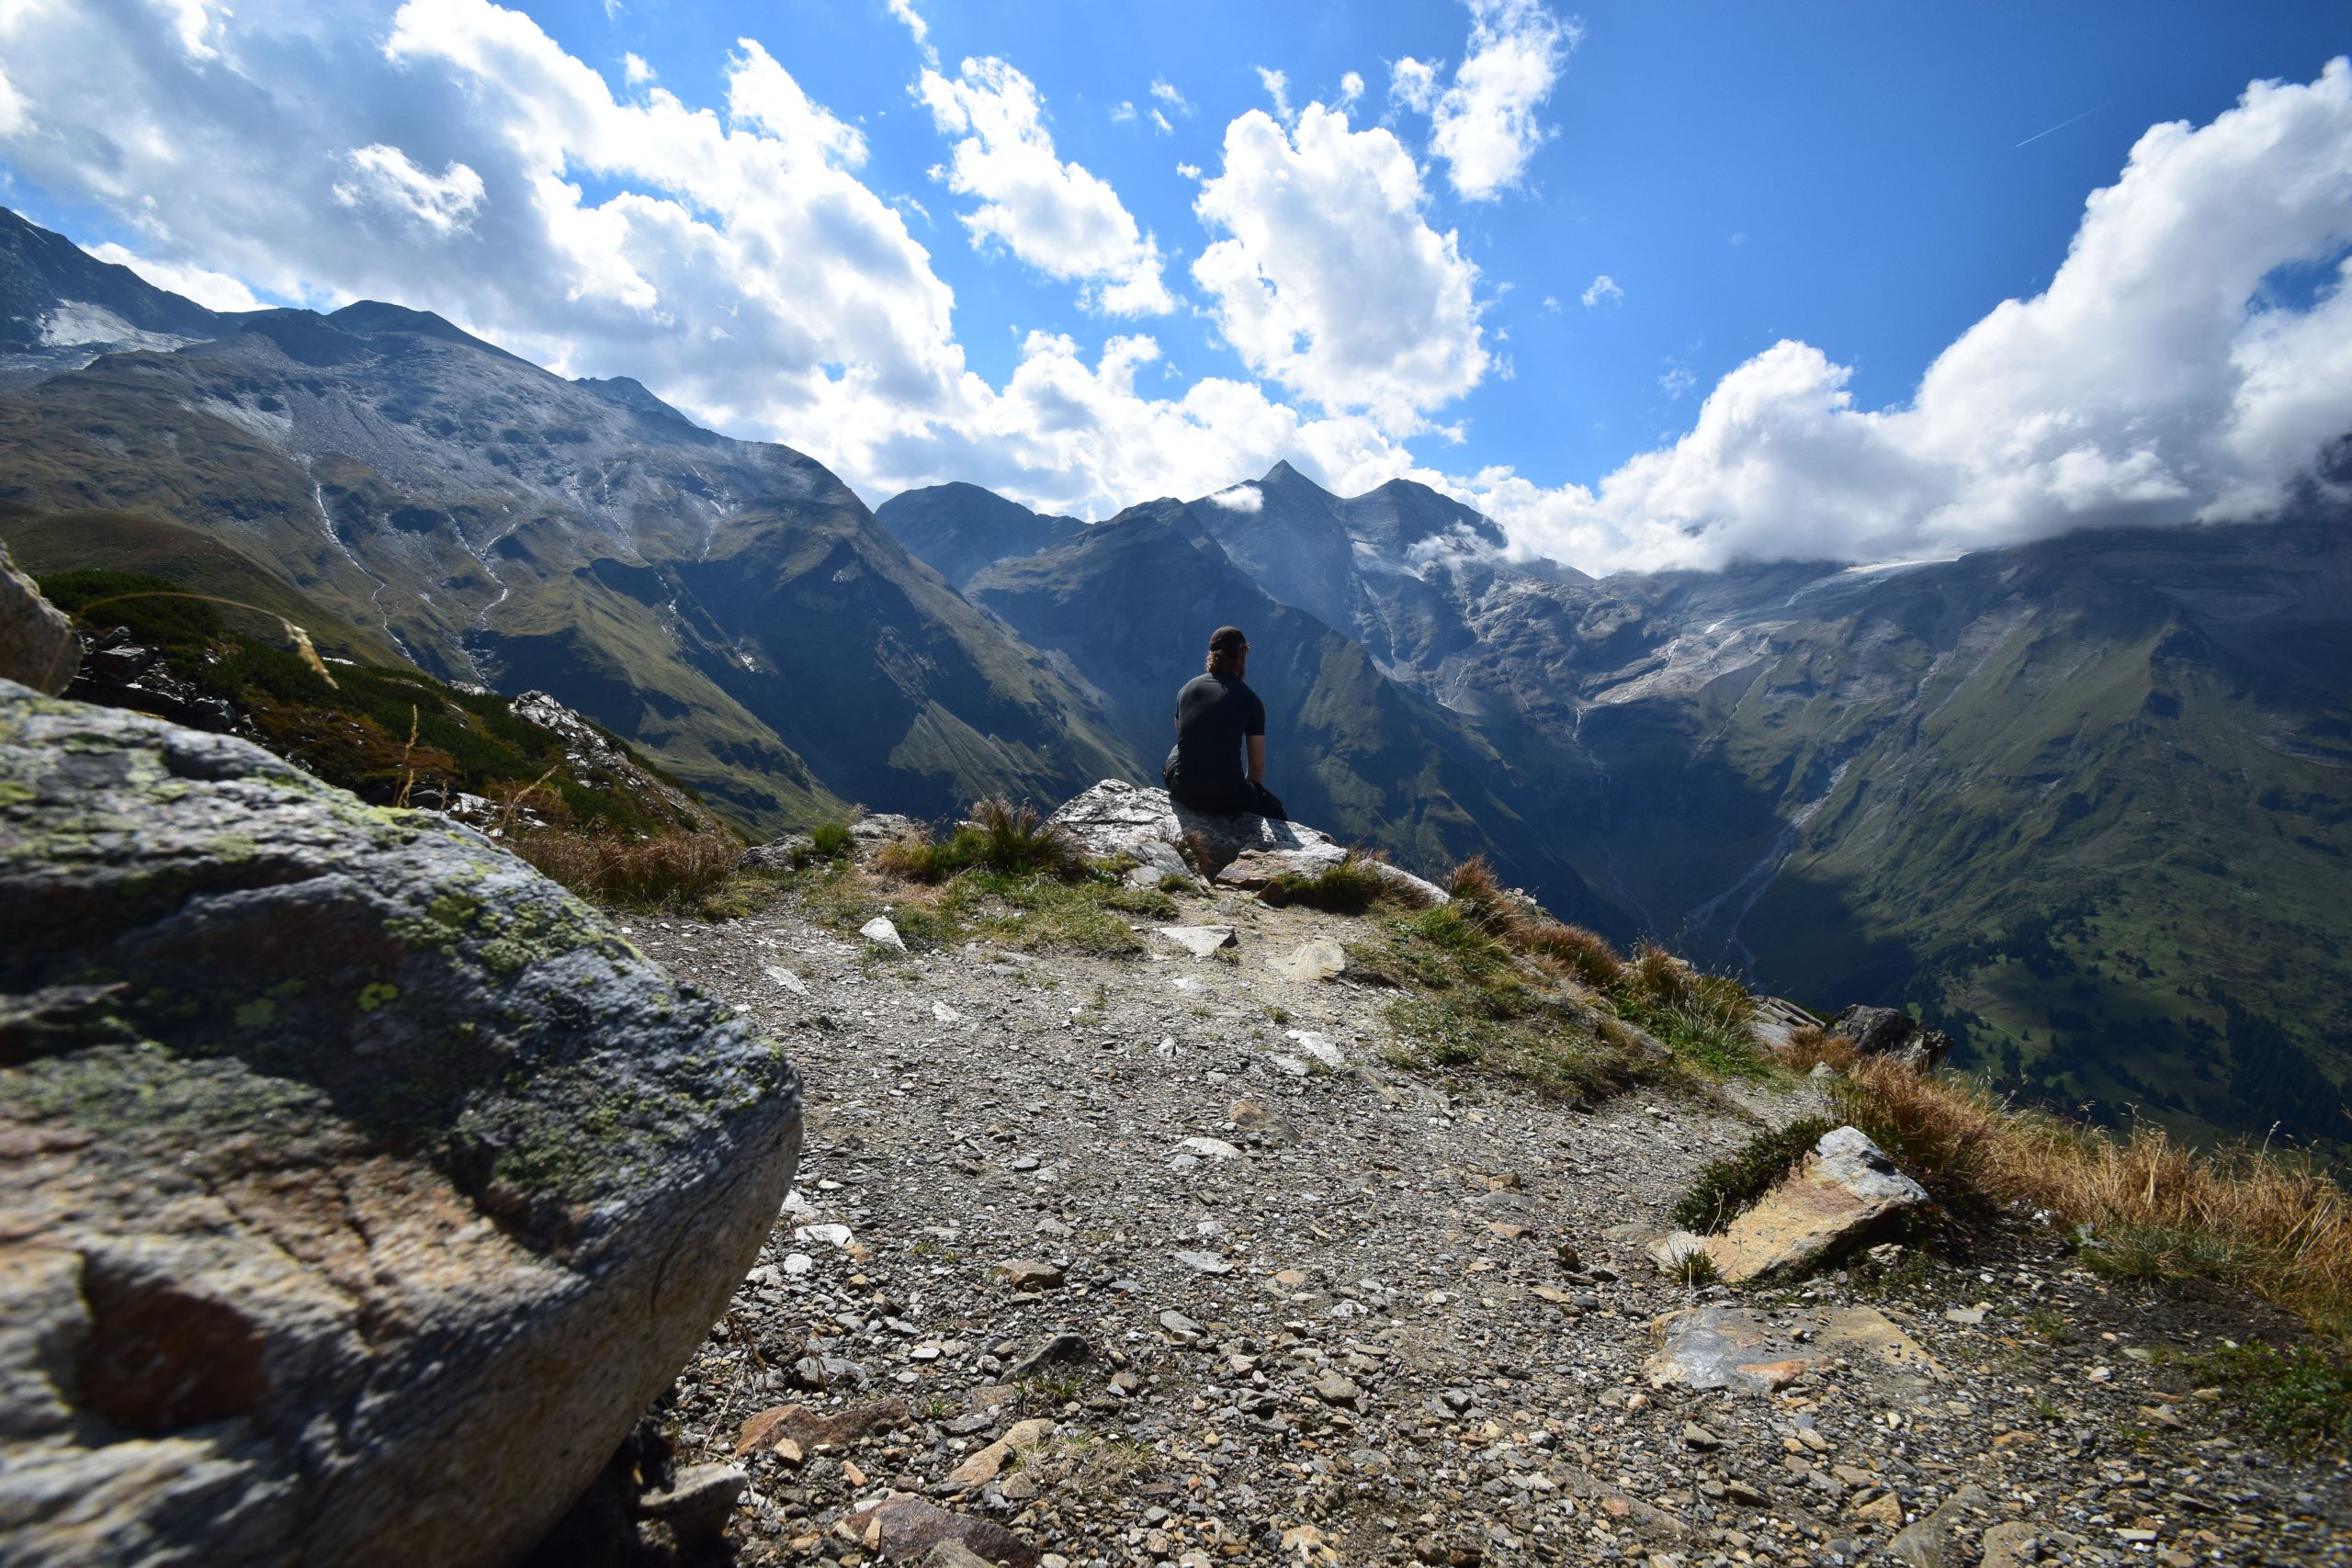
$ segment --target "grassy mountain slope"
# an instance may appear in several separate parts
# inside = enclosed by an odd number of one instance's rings
[[[908,556],[835,476],[797,451],[702,431],[632,381],[566,382],[424,312],[365,301],[327,315],[282,310],[220,319],[223,336],[172,351],[113,354],[0,400],[0,500],[40,513],[114,510],[175,521],[218,538],[435,676],[515,690],[537,686],[662,757],[739,822],[771,829],[835,815],[842,799],[933,815],[996,792],[1059,797],[1136,763],[1047,663]],[[25,287],[55,291],[51,267]]]

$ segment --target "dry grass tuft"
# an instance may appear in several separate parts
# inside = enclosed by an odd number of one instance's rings
[[[1595,987],[1615,984],[1623,976],[1624,961],[1605,939],[1585,928],[1547,920],[1524,923],[1515,935],[1519,945],[1544,966]]]
[[[2143,1276],[2196,1274],[2238,1282],[2301,1314],[2316,1329],[2341,1336],[2352,1332],[2352,1199],[2328,1173],[2294,1156],[2248,1147],[2207,1154],[2173,1141],[2161,1127],[2142,1123],[2122,1138],[2002,1106],[1965,1080],[1922,1077],[1893,1062],[1865,1059],[1853,1065],[1839,1089],[1849,1116],[1941,1198],[2030,1206],[2091,1231],[2090,1259],[2118,1272]]]
[[[673,832],[632,840],[560,829],[520,834],[511,841],[513,850],[546,874],[595,902],[613,905],[684,907],[716,892],[733,876],[741,846],[719,832]]]
[[[1789,1043],[1774,1052],[1776,1059],[1794,1071],[1807,1072],[1817,1064],[1826,1062],[1840,1073],[1850,1072],[1858,1059],[1853,1042],[1843,1036],[1834,1035],[1816,1026],[1807,1026],[1794,1031]]]

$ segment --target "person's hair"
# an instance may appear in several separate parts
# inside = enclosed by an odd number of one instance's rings
[[[1249,646],[1245,634],[1238,626],[1223,626],[1211,636],[1205,669],[1210,675],[1238,677],[1243,669]]]

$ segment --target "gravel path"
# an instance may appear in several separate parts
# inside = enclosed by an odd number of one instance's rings
[[[812,1106],[799,1187],[769,1247],[665,1409],[684,1462],[734,1461],[752,1477],[729,1531],[742,1562],[870,1562],[895,1539],[860,1507],[897,1492],[951,1512],[929,1522],[1016,1561],[1086,1563],[1469,1562],[2340,1562],[2352,1499],[2342,1468],[2250,1448],[2170,1353],[2286,1329],[2240,1298],[2121,1289],[2078,1271],[2055,1236],[1996,1236],[1962,1261],[1916,1253],[1737,1300],[1793,1333],[1825,1309],[1868,1305],[1930,1359],[1895,1371],[1858,1352],[1770,1393],[1701,1393],[1650,1378],[1661,1315],[1732,1297],[1665,1280],[1641,1251],[1695,1169],[1793,1108],[1756,1092],[1638,1091],[1588,1111],[1498,1080],[1437,1081],[1385,1064],[1380,1012],[1395,992],[1275,971],[1307,940],[1348,935],[1349,919],[1205,895],[1182,898],[1185,922],[1234,928],[1235,944],[1203,959],[1142,926],[1148,953],[1114,958],[967,948],[910,956],[776,910],[729,925],[638,921],[634,940],[674,971],[743,1007],[792,1046]],[[746,1453],[736,1455],[747,1421],[794,1404]]]

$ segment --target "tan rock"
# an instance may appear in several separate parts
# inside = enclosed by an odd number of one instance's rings
[[[1798,1168],[1720,1235],[1700,1242],[1724,1281],[1736,1283],[1802,1269],[1857,1242],[1888,1216],[1928,1201],[1928,1195],[1857,1129],[1843,1126],[1825,1135]]]
[[[1034,1447],[1052,1434],[1056,1423],[1046,1418],[1034,1418],[1015,1423],[1001,1438],[967,1457],[944,1480],[947,1484],[964,1489],[982,1485],[996,1478],[1009,1456]]]
[[[48,696],[62,694],[74,680],[81,658],[81,644],[70,619],[42,596],[33,580],[14,566],[4,545],[0,545],[0,680],[13,681]]]
[[[1777,1317],[1746,1308],[1710,1303],[1665,1315],[1651,1325],[1661,1345],[1645,1368],[1654,1388],[1680,1384],[1701,1391],[1772,1392],[1806,1374],[1823,1375],[1842,1361],[1847,1375],[1892,1392],[1942,1380],[1943,1372],[1918,1345],[1876,1309],[1866,1306],[1803,1310]]]

